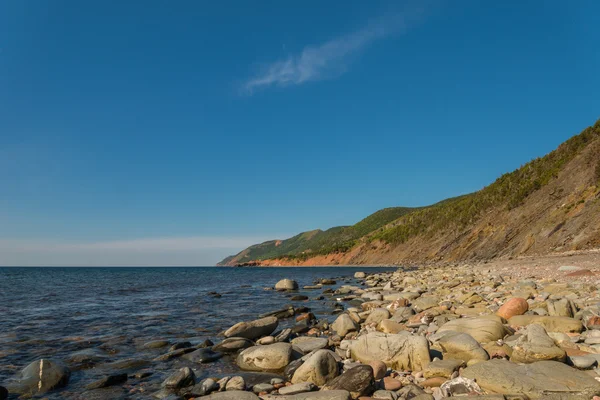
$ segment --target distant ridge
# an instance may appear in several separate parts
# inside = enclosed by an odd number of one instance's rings
[[[335,265],[396,264],[480,260],[523,255],[538,255],[600,247],[600,121],[564,142],[555,150],[543,157],[532,160],[515,171],[503,175],[490,185],[474,193],[445,200],[430,206],[414,208],[400,207],[385,208],[374,213],[354,225],[304,232],[285,240],[274,240],[251,246],[237,254],[224,259],[218,265]]]

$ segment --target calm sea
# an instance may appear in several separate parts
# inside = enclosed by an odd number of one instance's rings
[[[317,317],[332,320],[335,298],[327,297],[323,300],[315,300],[326,288],[355,283],[352,275],[361,268],[348,267],[298,268],[239,268],[217,267],[179,268],[41,268],[0,268],[0,385],[5,385],[9,379],[29,363],[41,357],[62,360],[73,369],[71,381],[66,389],[45,397],[80,399],[85,385],[109,373],[117,373],[114,362],[131,359],[146,361],[164,353],[167,349],[143,350],[141,345],[152,340],[189,341],[194,343],[209,339],[219,342],[218,333],[237,322],[256,318],[258,314],[279,309],[288,304],[310,307]],[[180,359],[167,362],[151,363],[144,368],[154,373],[142,383],[130,381],[131,393],[117,393],[106,398],[148,398],[148,392],[141,396],[138,385],[145,385],[150,392],[173,370],[183,365]],[[318,290],[299,290],[297,294],[306,294],[311,300],[291,303],[290,294],[264,290],[284,278],[296,279],[301,287],[322,278],[337,278],[337,284]],[[214,363],[196,366],[198,377],[237,372],[232,360],[226,357]],[[87,356],[93,361],[83,366],[76,361]],[[362,268],[371,272],[391,270],[387,268]],[[209,292],[218,292],[222,297],[215,297]],[[281,324],[292,324],[292,319]]]

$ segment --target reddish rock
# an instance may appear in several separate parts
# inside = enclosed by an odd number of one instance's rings
[[[428,379],[427,379],[420,384],[423,387],[438,387],[442,385],[447,379],[448,378],[442,377],[433,377]]]
[[[593,272],[588,269],[582,269],[569,273],[564,276],[569,277],[574,277],[587,276],[591,276],[595,275]]]
[[[377,380],[384,378],[386,374],[387,370],[387,365],[381,361],[372,361],[367,364],[371,366],[373,370],[374,378]]]
[[[522,315],[528,311],[528,304],[526,299],[522,298],[511,298],[502,305],[496,314],[501,317],[507,320],[512,317],[518,315]]]
[[[398,380],[390,377],[384,377],[383,380],[384,389],[387,390],[394,391],[398,390],[402,387],[402,383]]]

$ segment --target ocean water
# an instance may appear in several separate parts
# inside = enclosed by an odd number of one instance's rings
[[[71,381],[66,388],[46,395],[49,399],[85,399],[85,385],[108,374],[141,370],[152,372],[151,376],[142,380],[129,380],[127,384],[106,391],[106,398],[148,398],[152,390],[158,390],[163,379],[176,369],[186,365],[195,367],[197,378],[230,374],[238,371],[230,356],[209,364],[191,364],[179,359],[163,362],[150,362],[154,358],[166,352],[167,348],[148,350],[142,348],[143,343],[164,338],[173,342],[188,341],[195,344],[209,338],[216,343],[222,339],[218,334],[237,322],[253,319],[262,313],[277,310],[288,304],[309,307],[318,318],[333,321],[335,299],[328,296],[323,300],[313,300],[327,288],[335,288],[345,284],[356,284],[353,273],[366,268],[344,267],[300,268],[255,268],[199,267],[195,268],[0,268],[0,385],[6,386],[14,375],[29,363],[41,358],[61,360],[72,369]],[[264,290],[284,278],[296,279],[301,288],[296,294],[308,295],[311,300],[291,302],[289,293]],[[318,290],[303,290],[302,286],[312,284],[320,278],[335,278],[338,284]],[[116,363],[132,359],[137,360],[138,367],[120,370]],[[280,327],[292,324],[294,319],[282,320]],[[368,268],[371,272],[387,270],[391,268]],[[214,297],[210,292],[218,292],[222,297]]]

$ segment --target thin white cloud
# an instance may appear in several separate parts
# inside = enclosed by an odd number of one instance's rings
[[[103,266],[120,265],[118,266],[137,265],[151,266],[158,265],[164,266],[175,265],[213,265],[223,258],[253,244],[264,242],[273,237],[252,236],[242,237],[200,236],[188,237],[142,238],[129,240],[85,242],[52,240],[0,239],[0,265],[11,266],[51,265]]]
[[[379,19],[359,31],[333,39],[319,45],[305,47],[299,54],[289,56],[264,67],[259,74],[248,80],[243,86],[245,92],[251,94],[258,89],[274,86],[283,86],[298,85],[307,82],[336,77],[346,72],[349,64],[354,56],[374,41],[405,31],[406,27],[406,18],[401,15],[395,15]]]

